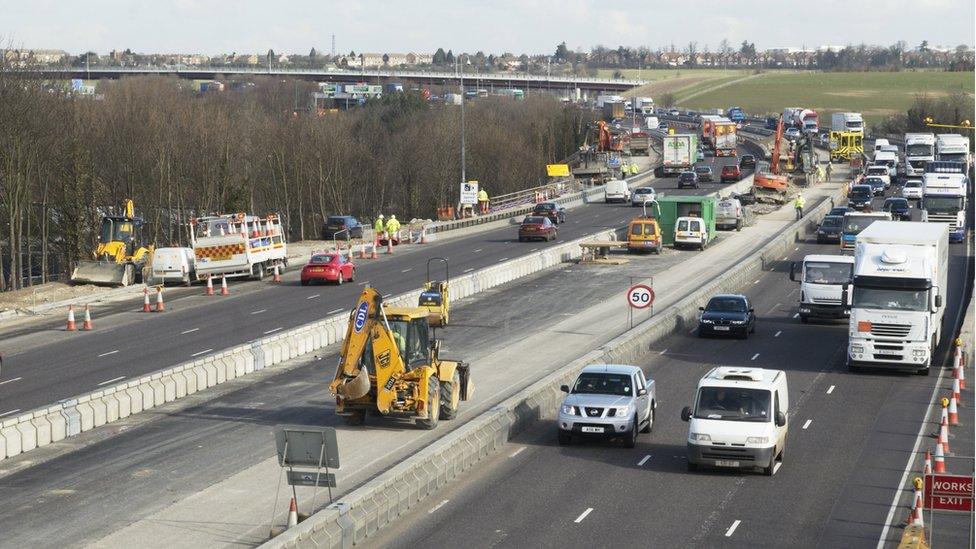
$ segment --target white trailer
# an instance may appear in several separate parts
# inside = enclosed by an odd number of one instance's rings
[[[287,248],[279,216],[273,215],[262,217],[239,213],[235,214],[195,218],[191,222],[191,241],[196,263],[196,276],[198,280],[205,280],[210,277],[249,277],[260,280],[273,271],[275,266],[282,270],[287,266]]]
[[[967,175],[972,167],[972,161],[970,153],[970,139],[959,134],[942,134],[937,136],[936,141],[936,155],[938,160],[945,161],[961,162],[964,164]]]
[[[909,370],[925,375],[929,372],[935,351],[942,337],[943,319],[947,294],[948,248],[948,225],[940,223],[896,222],[879,221],[871,225],[857,236],[853,285],[849,296],[845,294],[851,305],[847,364],[852,371],[864,367]]]
[[[906,177],[919,176],[924,173],[926,163],[935,160],[935,143],[936,141],[934,133],[906,133],[904,136],[905,147],[904,152]]]

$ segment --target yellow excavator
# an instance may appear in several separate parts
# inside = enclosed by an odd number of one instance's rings
[[[351,313],[336,375],[329,388],[336,400],[336,413],[345,418],[350,425],[362,425],[368,413],[414,418],[421,428],[434,429],[440,419],[453,419],[457,415],[460,401],[470,399],[474,389],[468,364],[461,361],[440,360],[439,355],[440,341],[431,340],[427,309],[418,307],[385,307],[380,292],[368,287],[363,290]]]
[[[419,297],[419,307],[424,308],[429,312],[429,322],[431,326],[448,326],[450,305],[449,284],[449,264],[447,258],[434,257],[427,260],[427,276],[426,281]],[[443,262],[445,270],[444,280],[431,280],[431,263],[436,261]]]
[[[77,283],[86,283],[113,286],[126,286],[141,280],[143,269],[153,252],[153,246],[142,246],[142,230],[143,220],[134,214],[134,202],[128,198],[125,203],[124,215],[114,216],[110,215],[102,217],[98,245],[93,255],[94,260],[81,260],[72,272],[71,281]]]

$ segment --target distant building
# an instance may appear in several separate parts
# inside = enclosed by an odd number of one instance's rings
[[[2,50],[4,61],[10,64],[18,66],[24,66],[32,64],[49,65],[57,65],[67,61],[69,56],[64,50],[38,49],[10,49],[8,50]]]

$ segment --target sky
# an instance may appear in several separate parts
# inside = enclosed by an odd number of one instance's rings
[[[331,52],[331,35],[335,35],[337,52],[432,52],[439,47],[467,52],[544,54],[553,52],[558,43],[565,41],[570,49],[588,51],[594,46],[636,46],[685,48],[693,40],[701,51],[707,45],[713,52],[724,37],[735,46],[748,39],[759,49],[866,43],[888,45],[903,39],[912,48],[927,39],[931,45],[974,45],[976,30],[974,0],[682,0],[669,2],[662,0],[451,0],[361,0],[129,0],[87,0],[83,2],[48,0],[0,0],[0,47],[62,49],[74,54],[90,50],[100,53],[126,49],[142,53],[262,53],[266,52],[307,54],[312,47],[323,53]]]

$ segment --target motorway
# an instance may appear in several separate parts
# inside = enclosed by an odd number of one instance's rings
[[[472,546],[591,547],[607,546],[780,547],[876,547],[937,377],[881,373],[849,373],[845,367],[846,322],[801,324],[795,314],[799,286],[788,279],[789,263],[809,253],[833,253],[836,245],[804,244],[745,290],[760,317],[756,335],[747,340],[699,339],[695,333],[679,334],[662,343],[639,364],[656,383],[659,404],[653,433],[640,436],[636,450],[623,449],[618,442],[596,442],[563,447],[557,445],[553,421],[540,421],[461,482],[451,484],[428,504],[416,507],[373,540],[374,547],[452,546],[459,540],[472,540]],[[680,420],[680,408],[691,403],[698,378],[717,365],[768,367],[787,371],[791,398],[790,427],[784,462],[771,479],[754,473],[707,470],[691,473],[686,470],[685,447],[688,425]],[[955,322],[972,274],[968,244],[951,246],[947,321]],[[965,546],[967,539],[942,540],[944,546]],[[944,357],[952,336],[944,337],[938,353]],[[896,527],[889,534],[889,543],[901,535]]]
[[[141,314],[141,298],[108,306],[106,310],[96,310],[94,332],[65,332],[62,318],[32,324],[29,328],[15,327],[0,331],[3,342],[4,371],[0,386],[0,418],[91,391],[282,331],[338,313],[353,303],[361,287],[367,282],[386,294],[397,294],[421,287],[425,274],[426,258],[436,256],[448,257],[455,276],[527,254],[539,249],[624,224],[635,215],[636,209],[598,204],[586,204],[570,210],[567,223],[559,227],[559,239],[554,243],[517,243],[515,225],[426,245],[422,252],[404,253],[373,262],[365,261],[358,263],[356,283],[341,287],[299,286],[297,272],[286,273],[283,285],[253,282],[231,284],[232,296],[203,296],[201,288],[167,290],[167,312],[160,314]],[[676,178],[648,181],[665,194],[705,194],[725,187],[718,183],[704,183],[700,189],[675,189]],[[717,175],[723,164],[737,160],[708,158]]]

